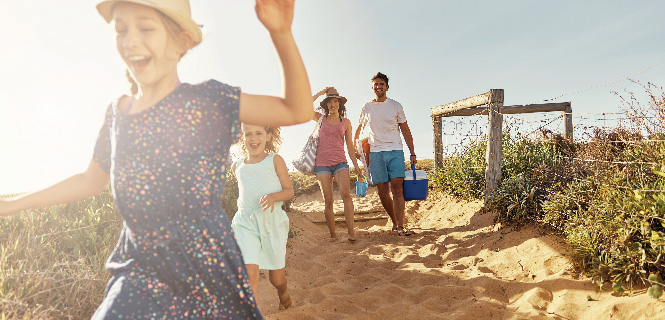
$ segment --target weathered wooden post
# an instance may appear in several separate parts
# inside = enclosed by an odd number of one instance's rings
[[[443,164],[443,152],[442,129],[442,116],[432,116],[433,133],[434,137],[433,136],[435,163],[435,168],[438,169],[442,168]]]
[[[504,89],[490,89],[489,102],[487,109],[488,113],[488,137],[486,159],[487,159],[485,179],[486,177],[484,201],[486,204],[491,194],[501,181],[502,138],[502,118],[503,120],[502,110],[504,99]]]
[[[563,125],[564,131],[564,138],[569,141],[573,142],[573,132],[572,111],[572,107],[570,103],[568,103],[565,107],[563,114],[564,121]]]

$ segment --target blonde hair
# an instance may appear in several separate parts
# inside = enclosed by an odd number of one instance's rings
[[[271,127],[265,126],[263,127],[267,134],[271,135],[271,139],[266,141],[265,147],[265,151],[269,153],[278,153],[280,146],[281,148],[282,141],[280,133],[280,127]],[[248,152],[243,139],[241,139],[237,144],[243,156],[248,156]],[[245,125],[243,122],[241,125],[241,131],[244,136],[244,131]]]
[[[176,39],[178,34],[184,31],[184,30],[179,24],[169,17],[160,11],[153,8],[156,11],[165,27],[167,33],[170,39]],[[130,73],[129,69],[126,69],[125,76],[130,86],[130,91],[132,95],[138,94],[138,85]],[[197,46],[200,42],[193,42],[192,47],[187,49],[179,58],[181,59],[187,52]]]

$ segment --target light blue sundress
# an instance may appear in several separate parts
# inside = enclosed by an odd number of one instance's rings
[[[237,202],[238,210],[233,219],[232,224],[245,264],[259,264],[259,269],[270,270],[277,270],[285,267],[286,246],[289,228],[289,219],[282,207],[283,201],[275,202],[273,213],[270,209],[263,211],[260,205],[261,196],[283,190],[274,167],[274,152],[260,162],[255,164],[246,164],[244,157],[236,163],[235,173],[238,181],[239,195]]]

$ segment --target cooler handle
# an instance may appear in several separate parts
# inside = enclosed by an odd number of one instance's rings
[[[416,181],[416,173],[415,164],[412,163],[411,166],[412,171],[413,175],[413,182],[415,185]]]

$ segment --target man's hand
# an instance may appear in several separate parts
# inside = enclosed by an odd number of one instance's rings
[[[416,155],[412,155],[411,154],[410,159],[411,164],[415,165],[417,162]]]

